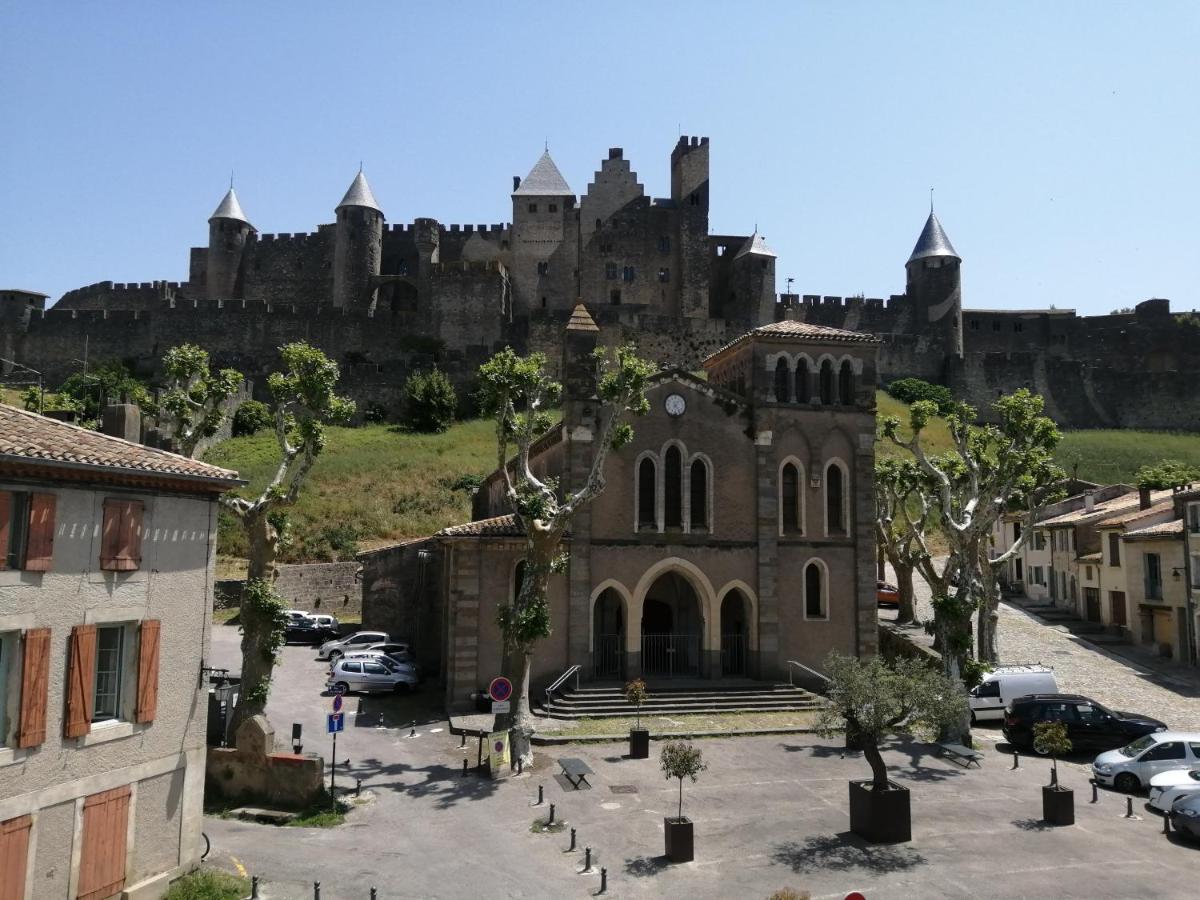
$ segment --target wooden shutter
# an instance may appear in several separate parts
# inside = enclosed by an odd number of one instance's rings
[[[10,535],[10,524],[12,505],[12,493],[5,491],[0,491],[0,570],[6,569]]]
[[[89,734],[93,710],[97,638],[95,625],[81,625],[73,627],[70,648],[67,691],[67,706],[64,727],[65,736],[71,738]]]
[[[139,636],[137,698],[135,721],[141,723],[151,722],[155,719],[158,690],[160,631],[160,620],[146,620],[140,623]]]
[[[28,859],[29,841],[32,819],[31,815],[24,815],[0,823],[0,900],[25,900],[25,884]]]
[[[45,740],[46,729],[50,643],[50,629],[27,629],[22,638],[22,673],[17,744],[19,748],[27,748],[39,745]]]
[[[109,571],[135,571],[140,567],[143,517],[143,504],[139,501],[107,499],[104,504],[104,512],[101,551],[101,569]]]
[[[51,569],[55,523],[56,498],[55,494],[35,493],[30,495],[29,529],[24,570],[46,572]]]
[[[124,887],[129,803],[132,788],[126,786],[87,797],[84,803],[80,865],[77,896],[78,900],[105,900],[121,892]]]

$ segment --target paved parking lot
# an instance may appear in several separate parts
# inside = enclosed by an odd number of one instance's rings
[[[532,834],[529,826],[547,810],[533,807],[539,783],[559,816],[578,829],[579,847],[592,846],[595,864],[608,868],[610,897],[764,898],[786,885],[811,892],[814,898],[840,898],[855,888],[870,898],[1194,897],[1200,849],[1161,835],[1161,820],[1134,802],[1139,819],[1124,819],[1125,797],[1103,791],[1092,805],[1085,766],[1067,762],[1061,780],[1076,789],[1077,826],[1047,829],[1040,821],[1040,785],[1048,781],[1046,761],[1026,758],[1015,772],[1003,746],[985,741],[983,769],[966,771],[930,755],[924,745],[898,742],[885,753],[896,780],[912,789],[914,839],[910,844],[872,847],[847,834],[847,779],[867,777],[869,769],[859,755],[842,756],[835,742],[804,735],[701,741],[709,769],[684,790],[684,811],[696,821],[697,861],[679,867],[662,861],[662,816],[672,814],[678,786],[662,778],[656,759],[626,760],[624,745],[577,745],[539,757],[534,772],[497,782],[460,775],[464,752],[434,716],[421,716],[422,701],[365,700],[338,745],[375,801],[350,813],[346,825],[332,830],[275,828],[214,819],[205,820],[216,864],[264,875],[263,898],[312,898],[312,881],[321,880],[323,900],[365,900],[372,885],[382,898],[564,898],[593,896],[599,887],[599,873],[581,874],[582,852],[567,854],[568,834]],[[329,703],[320,694],[324,672],[307,648],[287,647],[268,713],[285,740],[292,721],[302,721],[313,748],[311,736]],[[554,778],[553,755],[582,756],[596,772],[591,790],[567,793]],[[237,662],[236,628],[216,628],[213,648],[218,665]],[[417,737],[407,737],[415,717]],[[474,742],[465,751],[474,763]]]

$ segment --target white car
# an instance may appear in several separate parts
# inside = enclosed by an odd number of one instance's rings
[[[1184,795],[1200,792],[1200,769],[1167,771],[1154,776],[1150,781],[1149,796],[1149,806],[1161,812],[1169,814],[1175,801]]]
[[[1057,694],[1059,689],[1053,668],[1041,665],[1009,665],[998,667],[985,675],[981,683],[970,691],[969,704],[973,719],[977,721],[1003,720],[1006,708],[1017,698],[1037,694]]]
[[[1095,781],[1103,785],[1110,785],[1123,792],[1134,792],[1150,784],[1154,776],[1167,771],[1200,768],[1200,733],[1190,732],[1159,731],[1141,737],[1124,747],[1102,753],[1094,760],[1092,768]]]
[[[328,641],[321,645],[318,652],[318,658],[323,660],[328,659],[336,660],[350,651],[364,649],[371,645],[389,641],[389,635],[383,632],[375,631],[360,631],[346,637]]]
[[[379,692],[403,693],[416,688],[419,682],[415,672],[409,667],[394,663],[386,663],[383,658],[338,659],[332,669],[326,686],[328,690],[346,693],[357,691],[366,693]]]

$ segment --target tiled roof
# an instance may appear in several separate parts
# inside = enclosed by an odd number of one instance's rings
[[[1184,530],[1184,523],[1182,519],[1176,519],[1171,521],[1156,524],[1125,533],[1122,538],[1126,540],[1137,538],[1169,538],[1182,535]]]
[[[364,173],[360,170],[336,209],[340,209],[344,207],[363,207],[382,212],[365,177]]]
[[[85,429],[0,403],[0,462],[37,463],[54,466],[91,467],[135,475],[149,475],[223,482],[231,486],[239,481],[237,473],[182,456]]]
[[[775,257],[778,255],[766,245],[765,240],[756,230],[735,256],[735,260],[747,255],[756,255],[768,257]]]
[[[861,344],[880,343],[879,339],[872,334],[845,330],[793,320],[784,320],[759,327],[738,337],[706,358],[705,362],[714,358],[752,338],[806,339],[816,343],[856,343]]]
[[[542,155],[526,177],[514,192],[512,196],[575,196],[547,151]]]
[[[1093,553],[1077,557],[1080,562],[1098,562],[1102,561],[1102,553],[1098,551]]]
[[[1171,511],[1173,507],[1170,497],[1171,491],[1157,492],[1152,497],[1154,501],[1147,509],[1135,508],[1104,519],[1098,523],[1098,527],[1111,527],[1129,524],[1143,518]],[[1166,500],[1157,499],[1163,492],[1168,495]]]
[[[1149,514],[1149,510],[1139,510],[1139,493],[1135,490],[1105,501],[1096,502],[1092,510],[1088,510],[1084,507],[1036,522],[1036,527],[1073,525],[1085,521],[1098,521],[1098,527],[1105,527],[1110,519],[1114,519],[1129,513],[1133,519]],[[1159,491],[1152,494],[1152,505],[1170,496],[1171,491]],[[1119,521],[1112,524],[1121,524]]]
[[[231,219],[250,224],[241,207],[234,189],[230,188],[210,218],[210,221],[214,219]]]
[[[910,262],[927,257],[952,257],[961,260],[950,241],[937,217],[931,210],[928,219],[908,261]]]
[[[514,513],[500,516],[447,527],[435,533],[436,537],[471,537],[492,536],[499,537],[520,536],[524,535],[524,531],[517,521]]]

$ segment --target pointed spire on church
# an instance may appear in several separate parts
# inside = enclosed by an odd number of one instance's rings
[[[547,149],[542,155],[526,177],[513,192],[514,196],[522,195],[543,196],[575,196],[551,157]]]
[[[935,213],[931,210],[925,225],[908,261],[910,262],[929,257],[953,257],[961,262],[961,258],[951,243]]]
[[[377,202],[362,170],[360,162],[360,169],[342,200],[335,209],[340,209],[344,207],[362,207],[371,209],[383,213]]]
[[[739,251],[734,258],[735,260],[747,255],[754,255],[771,257],[775,257],[778,255],[766,245],[765,240],[755,226],[755,231]]]
[[[214,212],[210,217],[209,222],[218,219],[228,219],[242,222],[248,225],[251,224],[244,214],[232,185],[232,175],[231,178],[231,186]]]

